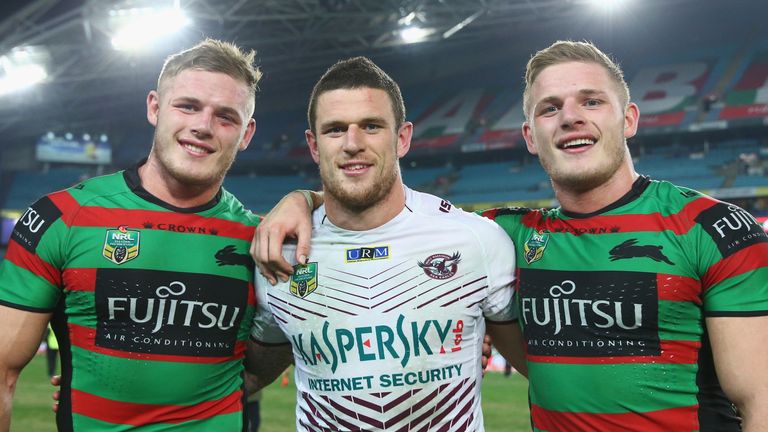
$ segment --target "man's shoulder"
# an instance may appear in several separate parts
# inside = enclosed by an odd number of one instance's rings
[[[82,180],[74,185],[62,191],[70,196],[79,203],[83,205],[89,201],[100,197],[122,193],[127,190],[126,182],[123,176],[123,171],[119,171],[114,173],[89,178]]]
[[[424,225],[428,228],[433,228],[443,232],[451,232],[456,236],[463,232],[473,232],[478,236],[482,238],[492,237],[504,234],[500,227],[490,219],[473,212],[469,212],[452,204],[449,200],[422,192],[413,191],[417,196],[411,201],[415,204],[415,208],[411,209]]]
[[[254,227],[258,225],[262,217],[246,208],[244,204],[231,193],[225,189],[222,188],[221,200],[226,209],[228,219],[245,224],[246,225]]]

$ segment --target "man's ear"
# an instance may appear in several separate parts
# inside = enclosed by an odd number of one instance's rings
[[[160,100],[159,93],[155,90],[153,90],[148,93],[146,100],[147,112],[147,118],[150,124],[155,127],[157,126],[157,122]]]
[[[317,145],[317,141],[315,135],[310,128],[305,131],[305,138],[310,151],[312,157],[315,162],[319,164],[319,154]]]

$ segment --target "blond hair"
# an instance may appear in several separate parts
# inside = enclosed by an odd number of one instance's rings
[[[589,41],[557,41],[548,47],[535,53],[527,63],[525,77],[525,86],[523,98],[523,107],[526,120],[528,117],[532,101],[530,100],[532,87],[539,74],[547,67],[567,62],[575,62],[594,63],[602,66],[617,85],[621,102],[625,108],[630,100],[629,88],[624,78],[623,72],[619,65],[606,54]]]
[[[255,96],[262,73],[254,64],[256,54],[254,50],[246,51],[231,43],[214,39],[208,38],[193,47],[170,56],[166,59],[158,79],[157,90],[161,91],[163,84],[186,70],[197,70],[223,73],[247,85],[250,92],[252,102],[250,106],[251,114],[255,103]]]

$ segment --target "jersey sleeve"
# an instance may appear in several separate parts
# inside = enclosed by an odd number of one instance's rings
[[[35,312],[51,312],[55,307],[61,294],[62,278],[62,270],[65,260],[66,240],[69,229],[63,220],[63,212],[58,202],[70,196],[65,192],[59,192],[41,198],[26,210],[16,224],[11,234],[8,249],[4,259],[0,265],[0,304],[19,309]]]
[[[265,344],[283,344],[289,342],[279,325],[271,309],[268,298],[268,292],[272,286],[269,283],[263,276],[256,272],[255,280],[256,296],[257,303],[256,308],[251,329],[251,340]]]
[[[737,206],[722,202],[717,202],[698,214],[695,220],[699,228],[696,249],[701,278],[705,316],[739,316],[768,315],[768,246],[768,236],[757,221],[748,213]]]
[[[269,291],[274,288],[259,272],[255,272],[255,279],[256,299],[257,303],[251,331],[251,340],[265,344],[284,344],[289,342],[273,312],[273,307],[270,303]],[[295,257],[295,244],[286,244],[283,248],[283,257],[294,265]],[[284,284],[291,283],[278,281],[276,288]]]
[[[487,320],[498,322],[506,322],[518,320],[517,314],[513,299],[514,295],[515,271],[516,266],[515,255],[515,247],[511,239],[497,224],[482,220],[483,228],[479,233],[479,242],[483,251],[483,261],[486,267],[486,273],[488,277],[488,294],[482,305],[483,312]]]

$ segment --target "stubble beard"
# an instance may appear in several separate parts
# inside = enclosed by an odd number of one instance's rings
[[[213,172],[207,171],[202,174],[197,174],[185,167],[183,163],[175,159],[173,154],[175,149],[176,143],[173,139],[169,140],[162,138],[156,128],[154,135],[154,142],[153,151],[155,154],[158,162],[167,175],[180,184],[191,187],[200,188],[208,187],[214,184],[220,184],[231,167],[235,158],[235,152],[230,156],[228,161],[222,165],[220,159],[214,168],[212,166]]]
[[[345,180],[341,175],[335,175],[327,170],[322,163],[320,166],[320,174],[323,185],[324,192],[329,195],[344,207],[353,211],[361,211],[372,207],[381,201],[391,190],[398,176],[397,164],[395,164],[389,169],[385,168],[380,176],[363,189],[359,187],[347,188],[344,187]],[[329,169],[334,169],[335,165]]]
[[[554,186],[574,192],[579,193],[587,192],[596,188],[604,184],[610,180],[619,169],[624,162],[626,157],[626,143],[622,144],[624,145],[612,147],[607,155],[607,160],[601,162],[596,166],[583,170],[576,171],[568,169],[561,169],[557,168],[556,163],[552,163],[545,158],[539,158],[541,165],[548,174]]]

